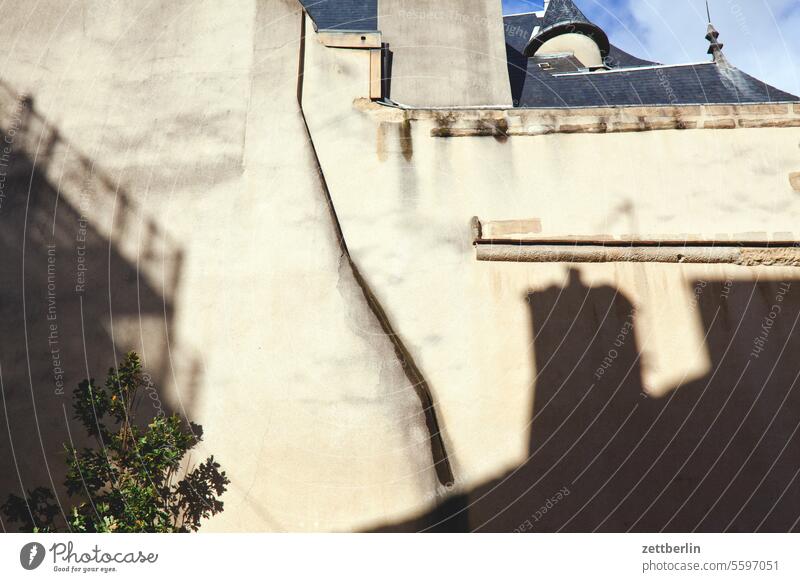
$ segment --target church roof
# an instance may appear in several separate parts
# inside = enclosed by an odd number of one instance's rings
[[[532,58],[526,70],[526,78],[521,91],[517,98],[517,105],[523,107],[577,107],[647,105],[730,104],[798,101],[797,97],[777,89],[733,67],[723,67],[711,62],[688,65],[668,66],[662,65],[611,69],[607,71],[565,73],[546,71]]]
[[[542,18],[536,13],[511,15],[504,18],[509,74],[514,105],[520,107],[587,107],[606,106],[724,104],[781,102],[798,102],[800,98],[771,86],[745,73],[723,60],[681,65],[664,65],[636,57],[609,43],[604,62],[608,70],[591,71],[581,67],[571,55],[543,55],[525,56],[533,38],[541,38],[543,31],[556,28],[567,18],[589,22],[571,0],[553,0]]]
[[[306,10],[314,22],[317,29],[322,30],[343,30],[376,31],[378,27],[377,20],[377,6],[378,0],[300,0]]]

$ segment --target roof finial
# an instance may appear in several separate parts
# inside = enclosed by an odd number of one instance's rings
[[[708,20],[708,24],[707,33],[705,38],[709,41],[710,45],[707,53],[713,56],[714,63],[728,65],[727,61],[722,51],[724,44],[718,41],[719,33],[715,28],[711,22],[710,9],[708,0],[706,0],[706,4]]]

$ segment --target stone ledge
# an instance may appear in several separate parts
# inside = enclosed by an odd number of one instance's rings
[[[707,234],[688,233],[658,234],[622,234],[618,235],[600,234],[561,235],[543,232],[542,220],[538,218],[531,218],[512,220],[481,220],[478,216],[471,219],[471,229],[474,234],[473,243],[512,244],[581,245],[590,244],[613,246],[746,246],[763,247],[800,246],[800,232],[742,232]]]
[[[739,119],[739,126],[743,128],[783,128],[800,127],[800,118],[783,118],[779,119],[771,118],[766,118],[762,119]]]
[[[565,235],[559,236],[542,232],[542,223],[538,218],[498,221],[481,221],[478,216],[471,218],[470,227],[473,244],[476,248],[476,258],[480,261],[521,262],[597,263],[612,262],[677,263],[724,263],[750,266],[759,265],[800,266],[800,239],[795,233],[750,233],[718,234],[713,236],[684,234],[678,235]]]
[[[738,126],[734,119],[716,119],[714,120],[705,120],[703,124],[703,129],[734,129]]]
[[[627,246],[615,247],[600,245],[571,246],[567,245],[537,245],[487,244],[476,244],[476,257],[478,261],[529,263],[599,263],[620,262],[643,263],[706,264],[731,264],[743,266],[765,266],[800,267],[800,247],[728,247],[698,246],[646,247]]]
[[[705,106],[706,114],[714,116],[738,116],[743,111],[749,114],[768,115],[787,115],[790,113],[789,108],[789,104],[753,104],[751,105],[713,105]]]
[[[382,44],[382,36],[380,32],[364,31],[345,31],[324,29],[319,31],[316,35],[319,42],[328,47],[335,48],[381,48]]]
[[[800,128],[800,103],[786,104],[707,105],[651,107],[620,107],[569,109],[522,109],[500,108],[426,109],[401,109],[359,98],[354,104],[357,110],[370,114],[379,121],[396,122],[426,122],[434,124],[429,133],[435,138],[492,137],[499,139],[518,136],[539,136],[557,133],[568,134],[595,134],[675,130],[725,130],[763,128]]]

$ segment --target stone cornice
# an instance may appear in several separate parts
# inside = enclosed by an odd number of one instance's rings
[[[434,123],[430,133],[432,137],[446,138],[463,137],[493,137],[501,139],[518,136],[533,136],[553,134],[581,134],[620,133],[665,130],[690,130],[707,129],[724,130],[762,128],[800,128],[800,103],[781,103],[726,105],[693,105],[591,108],[535,109],[497,108],[423,109],[393,107],[359,98],[354,104],[357,109],[372,114],[380,121],[426,121]]]

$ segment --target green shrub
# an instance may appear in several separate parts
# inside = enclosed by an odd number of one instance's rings
[[[93,380],[83,380],[73,393],[74,416],[96,442],[96,448],[76,449],[65,443],[67,470],[65,485],[68,496],[77,503],[62,515],[51,490],[41,487],[28,491],[25,498],[11,494],[1,507],[10,523],[19,523],[21,531],[47,532],[60,531],[85,532],[186,532],[199,530],[201,520],[224,510],[220,498],[230,481],[212,456],[195,467],[183,462],[187,454],[202,439],[202,428],[195,424],[183,422],[178,415],[155,414],[146,426],[136,422],[135,414],[144,391],[152,388],[142,370],[139,356],[131,351],[117,368],[110,369],[104,386],[97,386]]]

